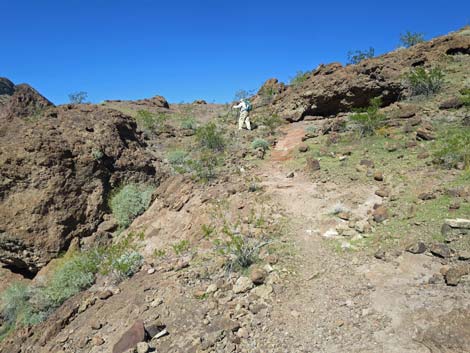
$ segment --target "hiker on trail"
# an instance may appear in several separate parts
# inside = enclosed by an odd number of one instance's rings
[[[246,123],[247,130],[251,130],[251,126],[249,116],[249,111],[251,111],[252,107],[251,108],[251,103],[245,99],[241,99],[239,103],[239,104],[233,106],[234,109],[240,109],[239,124],[239,130],[243,129],[243,124]]]

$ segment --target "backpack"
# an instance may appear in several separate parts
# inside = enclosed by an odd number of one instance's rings
[[[250,112],[252,109],[252,104],[247,100],[245,100],[246,107],[246,111]]]

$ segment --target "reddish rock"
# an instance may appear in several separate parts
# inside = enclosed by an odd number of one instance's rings
[[[113,347],[112,353],[123,353],[130,349],[135,348],[139,342],[145,341],[146,335],[145,327],[142,320],[137,321],[122,335],[120,339]]]
[[[372,215],[375,222],[380,223],[387,219],[388,219],[388,211],[386,207],[381,205],[374,209],[374,210]]]
[[[35,273],[57,255],[66,250],[73,239],[87,237],[95,232],[108,210],[107,200],[110,190],[125,182],[158,182],[156,159],[145,150],[145,144],[138,133],[135,120],[115,110],[90,105],[74,105],[51,108],[37,119],[28,122],[20,116],[0,120],[0,210],[0,220],[2,237],[0,237],[0,261],[19,271]],[[30,110],[27,100],[23,109],[17,108],[20,115]]]
[[[317,171],[321,169],[319,160],[309,156],[306,160],[306,167],[307,171],[312,172]]]
[[[384,179],[383,173],[379,171],[376,171],[373,176],[374,178],[374,180],[379,181],[383,181]]]

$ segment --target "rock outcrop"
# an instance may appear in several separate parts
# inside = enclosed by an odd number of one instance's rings
[[[440,59],[447,55],[466,54],[470,51],[470,37],[456,33],[446,36],[437,38],[428,42],[418,44],[408,49],[399,49],[379,57],[365,60],[356,65],[349,65],[344,67],[338,63],[326,65],[321,65],[315,70],[307,74],[304,82],[295,85],[291,85],[275,96],[271,104],[272,112],[289,121],[300,121],[306,116],[331,116],[355,108],[367,106],[371,98],[381,96],[384,106],[388,105],[396,101],[406,92],[406,88],[403,84],[403,74],[418,66],[432,66]]]
[[[7,106],[16,108],[7,110],[9,119],[1,119],[0,150],[0,255],[0,261],[13,270],[27,274],[34,274],[62,251],[66,250],[73,238],[90,236],[97,228],[106,211],[106,200],[110,190],[124,182],[157,182],[156,161],[146,152],[144,143],[137,131],[136,125],[133,119],[117,111],[96,106],[72,105],[48,108],[33,119],[22,119],[31,106],[48,106],[47,100],[15,99],[35,91],[28,86],[17,87]]]
[[[0,78],[0,119],[11,119],[15,117],[34,117],[40,115],[45,108],[52,107],[53,104],[33,88],[26,84],[15,85],[9,80],[5,78]]]

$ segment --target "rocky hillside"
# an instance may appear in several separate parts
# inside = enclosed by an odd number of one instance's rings
[[[253,98],[253,131],[237,131],[237,116],[228,106],[197,101],[191,104],[170,104],[161,96],[135,101],[106,101],[101,104],[66,105],[55,107],[31,88],[26,91],[5,79],[0,79],[0,176],[0,261],[4,264],[1,270],[0,352],[140,353],[153,352],[244,352],[467,353],[470,346],[470,175],[470,29],[466,29],[353,65],[323,65],[289,86],[270,78]],[[434,69],[439,81],[423,94],[417,94],[408,76],[417,72],[425,82]]]
[[[266,98],[266,94],[271,95],[270,113],[277,114],[289,121],[298,121],[308,117],[323,117],[334,116],[341,112],[347,112],[355,108],[367,106],[371,98],[381,96],[384,105],[388,105],[397,101],[406,95],[407,88],[403,81],[404,76],[411,68],[422,67],[429,68],[448,56],[459,55],[468,55],[470,51],[470,36],[452,34],[447,36],[440,37],[424,43],[419,44],[407,49],[402,48],[378,57],[364,60],[359,65],[350,65],[343,67],[339,62],[321,66],[305,75],[300,83],[286,87],[271,80],[266,82],[258,93],[258,102]]]

